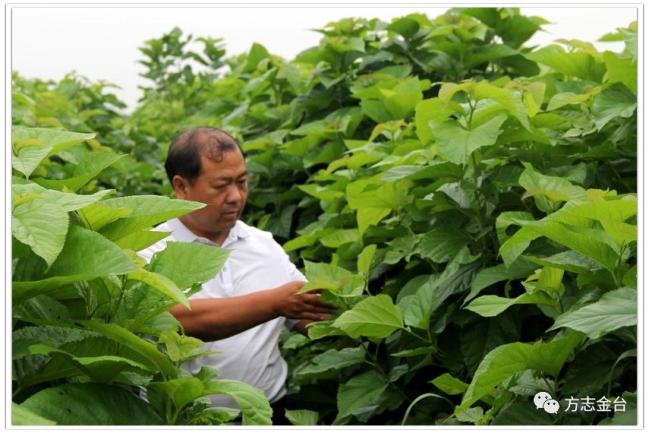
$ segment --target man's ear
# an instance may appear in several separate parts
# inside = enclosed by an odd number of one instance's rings
[[[188,181],[179,175],[175,175],[172,179],[172,186],[178,199],[185,199],[188,194]]]

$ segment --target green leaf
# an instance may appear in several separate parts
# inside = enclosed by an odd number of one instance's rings
[[[512,116],[518,120],[524,128],[529,130],[530,126],[526,108],[523,103],[521,95],[514,92],[514,91],[498,87],[486,81],[482,81],[476,85],[472,93],[476,100],[488,99],[495,101],[506,110]]]
[[[375,189],[360,191],[356,191],[352,183],[348,184],[346,191],[347,200],[350,208],[358,210],[365,208],[376,208],[401,209],[407,205],[413,198],[407,193],[411,183],[408,179],[395,182],[385,183]]]
[[[415,112],[415,121],[417,137],[421,140],[422,143],[427,143],[433,140],[434,134],[429,123],[431,121],[441,122],[445,121],[453,114],[458,111],[462,111],[459,105],[451,103],[443,104],[439,98],[432,98],[421,101],[417,104]]]
[[[236,419],[241,412],[237,409],[220,407],[218,408],[209,408],[202,411],[187,421],[187,425],[199,425],[203,426],[207,425],[211,426],[225,424]]]
[[[591,273],[601,268],[601,266],[587,257],[577,252],[568,250],[548,257],[544,257],[524,256],[524,259],[542,266],[549,266],[577,273]]]
[[[595,339],[610,332],[625,326],[635,326],[637,323],[637,290],[630,288],[621,288],[606,293],[597,301],[573,311],[569,311],[558,316],[550,330],[565,327],[577,330],[586,334],[592,339]]]
[[[470,291],[463,303],[465,304],[479,294],[483,289],[501,281],[520,279],[529,275],[537,266],[523,260],[517,260],[508,267],[503,264],[481,269],[476,275],[471,284]]]
[[[566,201],[585,197],[586,191],[582,188],[573,184],[566,179],[561,177],[544,175],[535,171],[533,167],[529,164],[525,163],[526,168],[519,178],[520,185],[524,187],[526,191],[522,198],[533,197],[545,197],[554,202]],[[555,210],[541,206],[540,209],[547,212]],[[537,208],[540,204],[537,200]]]
[[[171,360],[175,362],[181,362],[203,356],[209,352],[202,350],[204,343],[200,339],[192,337],[186,335],[182,335],[175,331],[164,331],[160,333],[159,342],[164,344]]]
[[[60,190],[67,189],[72,191],[76,191],[98,175],[103,170],[126,156],[113,153],[103,152],[88,152],[81,157],[74,170],[71,177],[61,180],[56,180],[40,178],[34,179],[35,182],[45,187]]]
[[[615,269],[619,258],[621,245],[626,241],[632,240],[635,235],[635,230],[626,228],[623,222],[636,213],[636,205],[634,199],[588,202],[583,204],[571,203],[566,204],[561,210],[553,213],[539,221],[532,221],[514,216],[509,216],[507,223],[499,217],[497,221],[497,227],[503,227],[507,224],[516,224],[523,227],[501,245],[500,252],[506,265],[512,263],[529,245],[531,241],[539,237],[544,236],[589,258],[611,271]],[[593,220],[598,220],[605,229],[591,228]]]
[[[579,227],[566,225],[560,222],[548,221],[540,221],[538,222],[527,222],[524,227],[505,243],[501,248],[501,253],[506,263],[510,260],[508,252],[510,247],[517,244],[520,238],[526,240],[532,240],[540,236],[544,236],[592,259],[609,270],[614,270],[619,258],[619,253],[607,241],[604,230],[584,229]]]
[[[369,275],[372,263],[373,258],[377,248],[378,247],[374,244],[365,247],[359,255],[357,261],[357,271],[361,274]]]
[[[546,111],[552,111],[564,107],[568,105],[572,105],[577,104],[588,101],[593,95],[589,93],[585,94],[577,94],[570,92],[562,92],[554,95],[550,100],[546,109]]]
[[[80,341],[87,338],[99,336],[100,334],[83,329],[61,326],[29,326],[15,330],[12,334],[12,340],[13,360],[26,356],[30,353],[28,347],[34,344],[42,344],[57,348],[67,343]]]
[[[16,206],[12,212],[12,235],[18,240],[31,247],[35,254],[43,258],[48,265],[52,265],[63,249],[68,229],[69,220],[67,212],[59,205],[55,203],[49,203],[43,200],[36,199]]]
[[[210,382],[208,388],[210,394],[226,394],[232,397],[241,408],[242,420],[242,425],[272,425],[271,418],[272,410],[263,392],[260,390],[244,383],[232,380],[219,380]]]
[[[170,232],[157,231],[151,230],[142,230],[123,237],[115,241],[116,245],[125,250],[140,251],[169,236]]]
[[[12,407],[11,424],[15,426],[18,425],[56,425],[56,422],[45,418],[37,414],[23,406],[17,404],[12,401]]]
[[[147,371],[154,371],[145,365],[128,358],[120,356],[107,355],[95,356],[76,356],[65,351],[38,344],[29,347],[31,354],[47,355],[53,359],[58,358],[66,365],[72,365],[82,374],[87,376],[94,382],[106,383],[112,381],[119,374],[126,370],[135,370],[136,372]],[[33,379],[30,383],[34,383]],[[56,368],[60,371],[62,369]]]
[[[257,67],[260,61],[264,59],[269,57],[270,55],[266,48],[262,45],[255,42],[252,45],[247,57],[246,62],[243,68],[243,72],[253,72]]]
[[[40,186],[34,183],[16,184],[12,186],[12,195],[22,195],[31,192],[36,192],[40,197],[38,198],[50,203],[55,203],[67,211],[73,211],[82,209],[95,203],[101,200],[115,191],[113,190],[102,190],[90,195],[82,195],[47,189]]]
[[[377,100],[367,99],[363,99],[360,103],[363,113],[368,117],[377,123],[384,123],[394,119],[391,113],[387,109],[383,101]]]
[[[391,213],[391,209],[387,208],[375,207],[369,207],[365,208],[359,208],[356,214],[358,229],[361,237],[370,226],[376,225],[384,218]]]
[[[63,250],[48,272],[47,276],[69,276],[84,275],[88,279],[109,275],[121,275],[135,270],[135,266],[129,258],[124,254],[120,248],[99,234],[76,225],[72,225],[69,229],[66,241]]]
[[[201,284],[207,282],[219,273],[230,254],[229,250],[214,246],[197,243],[177,242],[167,242],[164,250],[156,253],[152,258],[150,264],[151,271],[165,276],[183,290],[189,288],[195,284]]]
[[[520,212],[508,211],[506,212],[502,212],[496,219],[496,232],[499,242],[502,244],[508,240],[511,236],[508,232],[510,226],[515,225],[520,225],[522,221],[534,221],[533,215],[527,212]]]
[[[439,122],[432,121],[429,123],[434,134],[441,151],[448,160],[457,164],[467,164],[470,155],[476,150],[482,147],[494,145],[501,132],[501,127],[507,118],[505,115],[499,115],[475,128],[468,130],[463,128],[453,121]]]
[[[637,62],[632,59],[622,57],[610,51],[606,51],[603,55],[603,58],[606,65],[607,74],[606,75],[606,81],[611,82],[619,82],[627,86],[633,93],[637,93]]]
[[[339,229],[335,230],[320,238],[320,242],[325,246],[331,248],[337,248],[347,243],[357,242],[359,239],[359,234],[358,230],[354,229]]]
[[[540,81],[531,83],[526,87],[526,91],[523,98],[523,102],[526,108],[528,116],[533,117],[537,115],[540,110],[545,98],[546,87],[546,83]]]
[[[348,416],[360,414],[368,410],[372,410],[383,392],[387,388],[388,383],[383,375],[373,369],[353,377],[348,381],[340,386],[337,395],[337,400],[338,414],[337,419],[341,419]]]
[[[450,104],[452,99],[457,93],[461,92],[470,93],[475,86],[475,81],[471,80],[467,80],[459,84],[447,82],[448,83],[443,83],[438,92],[438,97],[444,108],[446,104]]]
[[[150,366],[163,373],[166,377],[173,377],[176,373],[176,369],[170,359],[153,344],[141,338],[124,328],[113,323],[104,323],[93,320],[83,320],[78,322],[84,327],[99,333],[110,339],[126,346],[139,353],[150,362]]]
[[[307,282],[299,292],[302,293],[313,290],[322,289],[327,290],[339,296],[358,296],[362,292],[364,285],[364,278],[360,275],[354,274],[343,268],[334,265],[321,263],[315,263],[305,260],[305,271]]]
[[[100,231],[103,235],[112,240],[116,240],[130,234],[163,222],[201,208],[205,206],[203,203],[193,202],[182,200],[172,199],[160,196],[143,196],[135,196],[116,198],[103,201],[102,204],[110,207],[114,209],[131,209],[131,212],[127,215],[102,227]]]
[[[412,77],[400,81],[396,86],[391,89],[380,89],[384,97],[383,103],[392,116],[392,119],[404,119],[412,113],[417,105],[423,99],[421,82],[416,78]]]
[[[189,301],[183,292],[177,287],[175,283],[165,276],[154,272],[150,272],[144,269],[139,269],[126,275],[129,280],[135,280],[143,282],[157,290],[162,294],[172,300],[189,308]]]
[[[420,275],[414,278],[407,283],[400,292],[400,296],[414,289],[414,295],[405,295],[399,300],[398,305],[403,311],[405,325],[416,327],[422,329],[427,329],[433,308],[433,304],[439,304],[436,301],[436,291],[439,275],[434,274],[429,276],[425,275]]]
[[[471,16],[476,18],[482,22],[490,27],[496,28],[501,19],[498,9],[494,8],[478,7],[473,8],[457,8],[457,10],[463,14]]]
[[[388,336],[398,329],[403,328],[403,319],[401,310],[396,307],[389,296],[383,294],[366,298],[355,305],[352,309],[345,312],[336,319],[333,326],[342,330],[353,338],[358,338],[361,336],[384,338]]]
[[[334,336],[342,336],[346,335],[343,331],[339,329],[332,326],[332,322],[328,320],[329,321],[320,321],[309,324],[307,328],[308,334],[309,339],[313,340],[317,340],[325,337]]]
[[[435,348],[431,346],[422,346],[424,347],[419,347],[415,349],[408,349],[389,354],[390,356],[399,357],[413,357],[430,354],[437,352]]]
[[[544,64],[563,74],[597,82],[601,82],[601,79],[605,71],[604,65],[596,61],[590,54],[581,51],[567,52],[560,45],[549,45],[524,56],[535,62]]]
[[[394,18],[391,23],[388,25],[387,30],[398,33],[406,38],[412,38],[416,34],[419,29],[419,25],[418,22],[408,17]]]
[[[456,417],[458,421],[465,423],[477,424],[483,418],[484,414],[484,410],[481,406],[472,407],[467,409],[460,413],[456,414]]]
[[[564,272],[562,269],[550,266],[546,266],[539,270],[536,270],[534,274],[529,277],[526,281],[522,283],[528,291],[533,291],[534,293],[541,291],[550,296],[556,303],[560,300],[564,292],[564,287],[562,283]]]
[[[493,295],[485,295],[477,298],[470,303],[466,308],[484,317],[493,317],[498,315],[513,305],[526,304],[534,304],[553,305],[554,303],[553,299],[543,292],[538,292],[530,293],[526,293],[514,298],[506,298]]]
[[[312,196],[320,200],[329,201],[335,201],[343,197],[344,193],[340,191],[337,191],[314,184],[306,184],[304,185],[298,185],[298,189],[299,189]]]
[[[355,348],[345,348],[340,350],[334,349],[330,349],[310,359],[307,364],[301,366],[295,373],[296,377],[302,377],[310,375],[322,373],[331,370],[338,370],[352,365],[356,365],[365,361],[365,348],[361,347]]]
[[[388,242],[389,247],[386,251],[384,258],[384,263],[389,264],[394,264],[405,258],[408,263],[412,256],[417,253],[416,246],[418,242],[418,238],[411,232]]]
[[[163,422],[150,406],[130,392],[121,387],[103,384],[86,383],[84,384],[67,384],[42,390],[33,395],[22,403],[23,407],[47,419],[53,420],[60,425],[159,425]]]
[[[440,228],[434,228],[425,234],[421,239],[418,245],[417,250],[422,257],[428,258],[437,263],[443,263],[448,261],[457,255],[463,247],[467,245],[470,239],[463,230],[448,228]]]
[[[315,411],[303,409],[297,410],[291,410],[285,409],[285,417],[294,425],[317,425],[319,417],[319,413]]]
[[[429,382],[445,393],[449,395],[456,395],[461,394],[467,390],[468,384],[454,377],[449,373],[444,373]]]
[[[528,17],[517,14],[500,19],[495,26],[496,33],[501,36],[504,43],[515,48],[519,47],[528,40],[540,29],[540,25],[548,22],[537,17]]]
[[[501,345],[488,353],[481,361],[470,384],[465,393],[461,404],[456,407],[455,414],[460,413],[471,406],[475,402],[490,392],[508,378],[517,373],[529,369],[534,369],[551,375],[556,376],[572,351],[583,340],[580,333],[569,333],[558,337],[550,342],[524,343],[519,342]]]
[[[467,257],[466,250],[463,250],[449,263],[441,274],[425,278],[422,274],[420,284],[412,298],[407,296],[399,302],[399,306],[404,312],[405,324],[425,330],[429,328],[430,318],[443,303],[449,297],[466,289],[469,285],[478,262],[466,265],[466,261],[471,261],[472,257]]]
[[[132,208],[114,208],[105,204],[102,202],[97,202],[89,205],[78,211],[79,216],[90,229],[97,231],[106,225],[119,219],[127,216],[132,212]],[[141,232],[133,232],[137,234]]]
[[[525,402],[514,403],[506,407],[493,418],[493,425],[498,425],[509,426],[513,425],[540,426],[544,425],[548,426],[552,425],[555,421],[554,415],[547,413],[543,410],[538,409],[529,401],[523,401]]]
[[[43,128],[30,128],[22,126],[12,126],[12,146],[13,152],[12,163],[12,167],[20,172],[28,178],[42,161],[47,157],[58,153],[74,145],[95,137],[95,134],[79,133],[62,130]]]
[[[619,83],[615,83],[603,91],[594,99],[592,107],[592,114],[595,119],[595,123],[598,129],[601,129],[612,120],[616,118],[630,118],[635,112],[637,105],[637,97],[626,87]]]
[[[13,307],[13,317],[31,323],[42,325],[58,323],[73,323],[68,308],[62,303],[46,295],[41,295],[29,299]]]
[[[151,382],[147,387],[151,395],[151,401],[155,404],[159,397],[155,393],[161,393],[173,403],[176,411],[179,411],[196,399],[210,394],[205,382],[196,377],[184,377],[160,382]]]
[[[463,174],[461,167],[455,164],[445,161],[429,162],[426,166],[412,165],[399,165],[391,168],[383,173],[382,180],[387,181],[392,181],[404,179],[416,180],[423,179],[448,178],[453,178],[458,179],[462,178]]]
[[[602,242],[609,243],[611,247],[615,249],[625,244],[629,244],[637,239],[637,229],[635,225],[629,224],[625,221],[637,214],[637,202],[635,196],[628,196],[621,199],[615,199],[604,201],[596,201],[579,204],[575,203],[570,206],[567,205],[558,212],[552,215],[549,219],[575,226],[581,226],[588,227],[591,221],[598,221],[604,229],[605,233],[611,237],[614,242],[609,242],[609,238],[599,237]]]
[[[513,49],[507,45],[493,44],[488,44],[488,45],[480,47],[478,51],[474,53],[465,60],[465,67],[472,68],[481,64],[506,57],[509,57],[518,54],[518,50]]]
[[[98,233],[73,225],[69,228],[64,247],[57,259],[50,268],[44,279],[36,281],[13,281],[13,302],[19,302],[38,294],[46,294],[60,286],[75,281],[88,280],[109,275],[122,275],[136,270],[136,266],[121,249]]]

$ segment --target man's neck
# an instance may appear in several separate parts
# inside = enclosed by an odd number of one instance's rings
[[[205,238],[213,242],[218,246],[222,246],[230,231],[208,232],[202,231],[193,225],[183,216],[178,218],[183,225],[194,234],[201,237]]]

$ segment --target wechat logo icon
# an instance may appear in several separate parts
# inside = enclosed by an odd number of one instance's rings
[[[543,409],[546,413],[553,414],[558,414],[560,406],[557,400],[554,400],[550,394],[546,392],[538,392],[534,397],[534,403],[537,409]]]

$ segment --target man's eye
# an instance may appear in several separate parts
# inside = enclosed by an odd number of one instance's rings
[[[247,183],[247,179],[242,179],[244,180],[239,180],[237,183],[240,185],[245,186]]]

